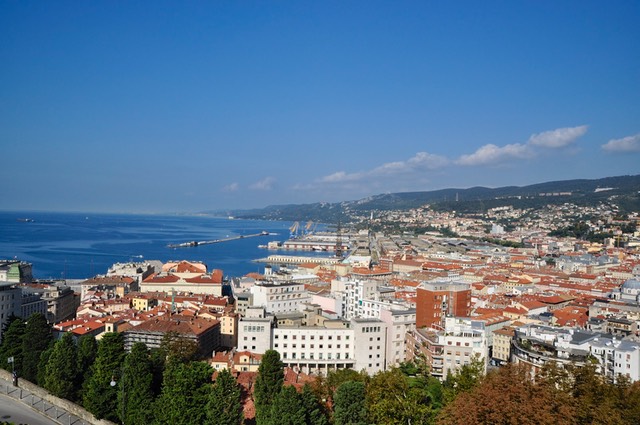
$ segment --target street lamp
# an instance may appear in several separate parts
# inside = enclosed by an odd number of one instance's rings
[[[125,421],[125,386],[124,375],[123,371],[120,371],[121,384],[122,394],[121,402],[122,404],[122,424],[124,425]],[[114,387],[118,384],[115,378],[115,374],[113,374],[110,383],[110,387]]]

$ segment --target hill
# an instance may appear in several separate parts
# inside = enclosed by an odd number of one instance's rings
[[[491,208],[510,205],[516,208],[539,208],[551,204],[571,203],[582,206],[593,205],[604,202],[616,204],[622,213],[640,211],[640,175],[611,177],[596,179],[581,179],[540,183],[526,186],[508,186],[496,188],[476,187],[465,189],[454,188],[429,191],[394,193],[376,195],[358,200],[335,203],[324,203],[273,205],[260,209],[227,211],[223,214],[230,214],[239,218],[295,221],[300,220],[310,220],[331,223],[339,221],[350,221],[354,216],[365,215],[375,211],[404,210],[421,207],[427,205],[439,211],[455,211],[466,214],[480,214]],[[210,212],[217,215],[221,212]]]

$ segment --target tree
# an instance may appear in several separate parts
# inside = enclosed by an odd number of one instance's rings
[[[305,411],[305,424],[310,425],[328,425],[329,421],[323,403],[319,399],[309,384],[305,384],[302,391],[301,396],[302,403]]]
[[[254,386],[254,396],[256,411],[256,417],[258,425],[270,423],[271,406],[277,395],[282,390],[284,379],[284,366],[277,351],[273,350],[267,350],[263,356],[258,370],[258,374]]]
[[[508,365],[487,375],[481,383],[467,391],[459,393],[457,397],[442,410],[438,419],[439,425],[464,425],[468,424],[487,425],[517,424],[526,425],[550,425],[554,424],[575,425],[575,412],[572,407],[569,395],[546,384],[537,384],[532,381],[529,369],[522,365]]]
[[[334,395],[334,414],[333,419],[335,425],[367,425],[367,413],[365,401],[365,386],[364,382],[348,381],[339,386]]]
[[[53,352],[55,343],[52,341],[47,349],[41,353],[40,360],[38,366],[37,381],[44,383],[46,378],[46,371],[47,365],[51,356]]]
[[[105,419],[113,421],[118,420],[117,409],[117,388],[110,383],[115,380],[120,372],[125,354],[124,347],[124,338],[122,334],[116,333],[106,333],[103,337],[98,345],[98,352],[91,372],[91,376],[87,382],[83,397],[83,406],[98,419]]]
[[[160,350],[164,353],[166,361],[187,362],[194,360],[198,357],[199,351],[199,347],[196,342],[176,332],[169,332],[164,335],[161,343]]]
[[[476,357],[468,364],[462,366],[459,370],[454,373],[449,373],[446,378],[443,386],[445,403],[447,403],[454,399],[460,393],[469,391],[476,387],[481,381],[484,375],[485,367],[484,361],[481,359]]]
[[[40,313],[34,313],[28,319],[26,323],[24,336],[22,340],[22,369],[21,374],[23,378],[33,383],[37,383],[38,368],[41,354],[47,349],[52,338],[51,326],[48,323],[45,316]]]
[[[205,423],[206,419],[206,410],[202,408],[208,403],[211,386],[212,368],[204,362],[196,362],[184,363],[170,362],[165,369],[162,393],[155,403],[156,422],[160,424],[184,425]]]
[[[133,346],[130,353],[126,355],[119,382],[118,383],[118,412],[120,419],[123,424],[132,425],[138,424],[143,425],[150,423],[153,417],[153,411],[152,406],[154,401],[152,367],[151,360],[146,345],[140,342],[136,342]]]
[[[98,343],[93,335],[82,335],[77,342],[77,387],[82,389],[90,377],[93,364],[96,358],[98,349]]]
[[[207,417],[207,424],[228,425],[235,425],[242,424],[244,416],[241,395],[241,391],[235,379],[228,369],[224,369],[218,373],[215,382],[210,393],[206,411]]]
[[[72,334],[67,332],[55,344],[45,367],[44,387],[55,396],[75,401],[77,390],[76,384],[77,380],[77,349]]]
[[[407,379],[398,368],[390,369],[392,370],[376,373],[368,383],[366,389],[366,404],[370,423],[382,423],[392,425],[398,425],[413,422],[421,424],[429,421],[432,412],[429,398],[424,390],[418,387],[410,387]]]
[[[263,422],[261,423],[272,425],[298,425],[305,424],[306,417],[305,412],[305,407],[300,396],[294,386],[284,386],[275,397],[271,406],[270,422]]]
[[[3,369],[11,371],[14,370],[20,371],[22,367],[22,351],[23,347],[22,342],[25,331],[25,322],[20,318],[12,315],[5,324],[2,335],[2,342],[0,345],[0,365]],[[13,357],[13,364],[6,361],[11,357]]]

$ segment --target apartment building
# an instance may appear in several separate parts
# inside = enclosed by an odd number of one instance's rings
[[[416,326],[429,328],[436,327],[443,327],[445,317],[466,317],[470,316],[471,310],[471,290],[470,285],[465,283],[443,282],[426,282],[416,289]]]

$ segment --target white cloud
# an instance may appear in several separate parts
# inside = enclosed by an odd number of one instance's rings
[[[418,152],[415,156],[411,158],[407,161],[412,167],[417,168],[425,168],[431,170],[443,167],[449,164],[449,159],[443,156],[432,154],[425,152]]]
[[[610,140],[605,144],[601,146],[604,151],[611,152],[640,152],[640,133],[632,136],[628,136],[620,139],[614,139]]]
[[[504,162],[513,159],[524,159],[533,157],[535,154],[527,145],[519,144],[511,144],[500,147],[493,144],[488,144],[481,147],[473,153],[460,156],[455,162],[456,164],[465,166],[486,165],[491,165]]]
[[[587,132],[588,126],[582,124],[582,126],[562,128],[543,132],[542,133],[534,134],[528,140],[527,144],[535,146],[550,148],[562,148],[572,143]]]
[[[363,177],[362,173],[347,173],[343,171],[340,171],[323,177],[318,180],[321,183],[336,183],[351,182],[359,180]]]
[[[261,190],[265,191],[272,190],[275,182],[275,178],[271,177],[267,177],[262,180],[255,183],[249,186],[250,189],[255,190]]]
[[[236,182],[235,182],[228,185],[224,186],[222,190],[226,192],[234,192],[238,190],[239,188],[239,184]]]

